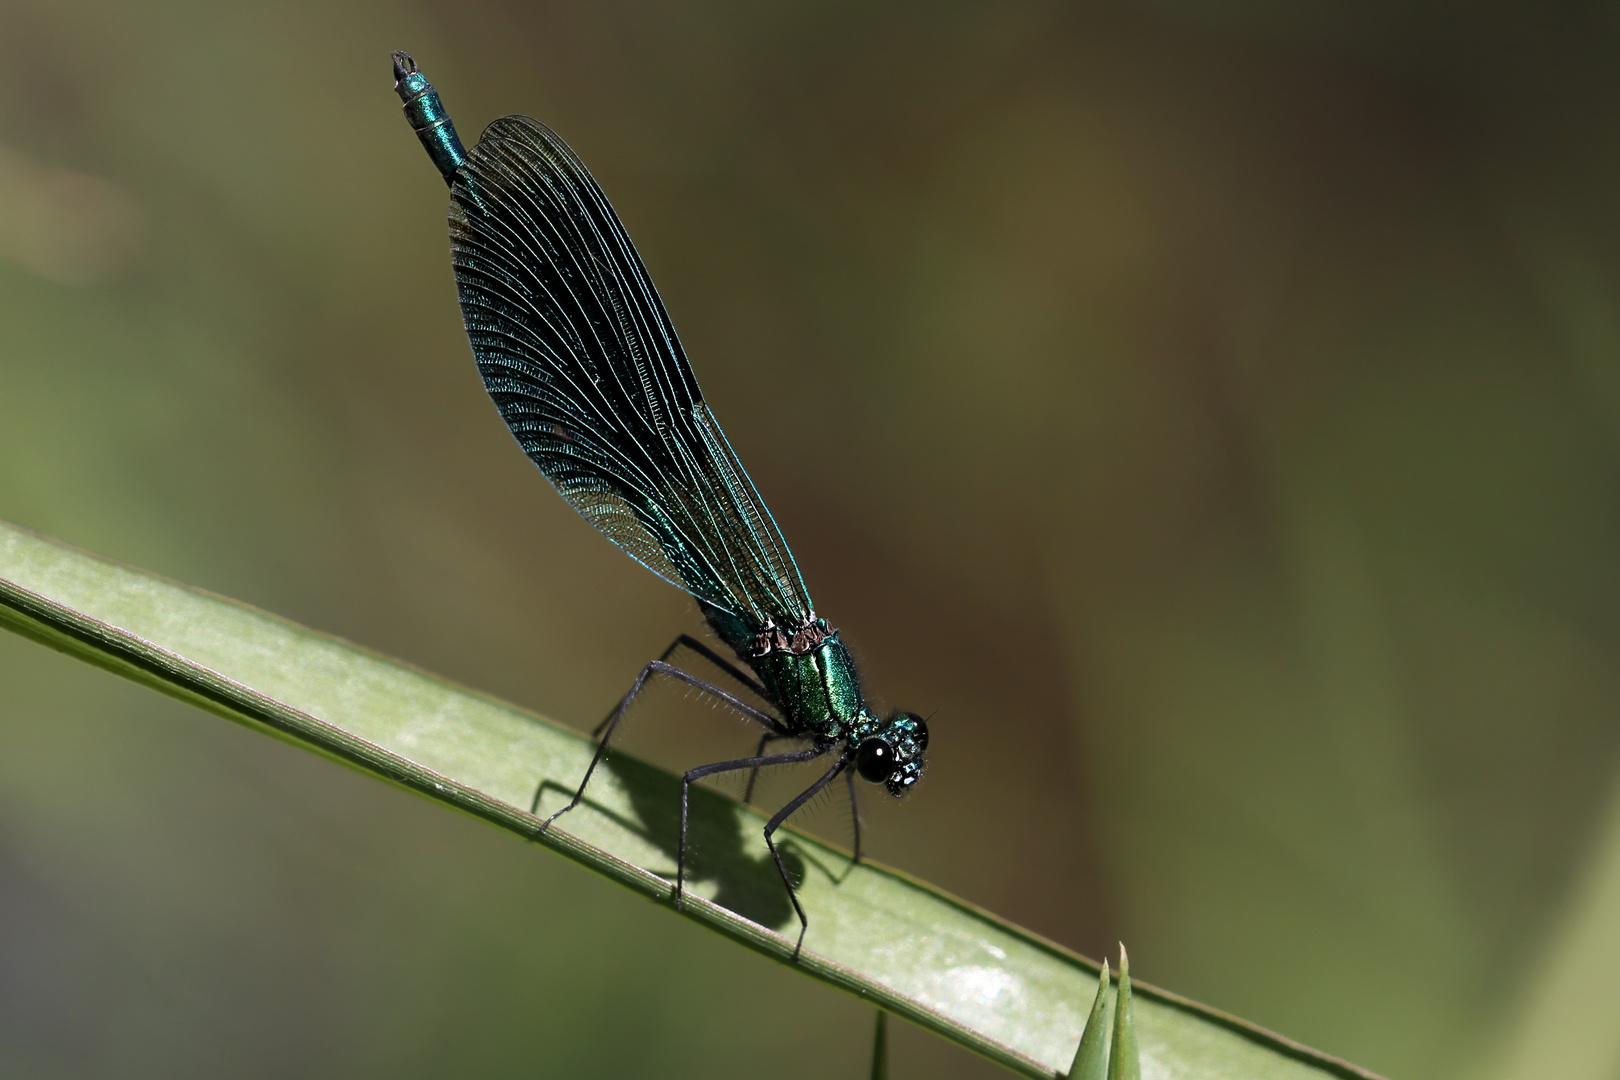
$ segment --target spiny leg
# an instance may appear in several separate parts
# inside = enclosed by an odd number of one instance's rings
[[[765,826],[764,837],[801,923],[801,929],[792,958],[797,961],[808,926],[808,921],[773,839],[774,832],[796,811],[833,781],[850,763],[850,758],[846,753],[815,783],[776,813]]]
[[[677,648],[685,647],[699,654],[724,671],[739,683],[762,697],[766,696],[765,691],[758,681],[716,653],[701,641],[683,633],[677,637],[658,659],[667,661]]]
[[[658,657],[659,661],[666,662],[675,651],[683,646],[704,657],[743,686],[764,699],[768,699],[762,686],[755,680],[717,654],[700,641],[683,632]],[[591,731],[592,738],[597,738],[616,713],[626,705],[628,698],[634,694],[634,690]]]
[[[753,793],[759,772],[758,766],[750,771],[742,802],[746,805],[750,805]],[[769,743],[783,737],[767,731],[761,738],[756,756],[763,756],[766,747]]]
[[[724,772],[771,765],[796,763],[812,760],[825,754],[829,748],[823,747],[772,755],[752,757],[710,764],[690,770],[682,777],[680,837],[677,860],[678,864],[675,903],[677,910],[683,907],[684,869],[687,845],[689,798],[689,789],[693,782],[706,776]],[[793,887],[789,884],[790,896]]]
[[[540,828],[543,834],[557,818],[578,805],[595,770],[605,754],[610,741],[624,713],[652,676],[661,675],[674,678],[718,699],[743,715],[760,723],[772,732],[785,737],[788,733],[779,721],[724,690],[660,660],[648,662],[642,670],[631,689],[610,717],[586,773],[570,803],[547,818]],[[531,813],[537,813],[543,783],[531,806]]]
[[[861,821],[857,796],[855,772],[851,771],[845,773],[848,786],[853,832],[853,863],[860,863],[862,859],[861,836]]]

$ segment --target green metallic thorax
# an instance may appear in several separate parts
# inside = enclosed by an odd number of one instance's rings
[[[780,650],[748,660],[769,695],[793,724],[830,739],[845,739],[862,714],[863,698],[854,664],[836,631],[832,631],[812,649],[801,654]]]

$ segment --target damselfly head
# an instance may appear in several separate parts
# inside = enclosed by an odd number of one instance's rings
[[[913,713],[899,712],[889,717],[877,731],[859,742],[855,754],[855,768],[862,778],[873,783],[883,783],[891,795],[901,797],[908,793],[922,776],[924,765],[924,756],[928,743],[928,728],[923,718]]]

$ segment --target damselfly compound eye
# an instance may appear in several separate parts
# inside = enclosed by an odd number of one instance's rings
[[[893,749],[886,743],[879,739],[866,739],[860,745],[856,754],[856,767],[859,774],[864,780],[873,783],[880,783],[887,779],[894,770],[895,756]]]

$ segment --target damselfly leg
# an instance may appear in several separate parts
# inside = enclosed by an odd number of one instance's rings
[[[862,826],[854,771],[848,771],[846,777],[850,808],[853,839],[853,862],[858,863],[862,861],[861,830]],[[759,773],[759,765],[751,769],[742,802],[746,805],[751,805],[754,791]],[[768,731],[762,735],[755,757],[762,757],[768,744],[784,737]]]
[[[772,765],[801,763],[823,756],[831,747],[824,746],[774,755],[758,756],[715,763],[695,768],[684,774],[682,783],[680,839],[677,858],[677,879],[674,899],[678,911],[682,907],[684,888],[684,870],[687,846],[687,834],[690,786],[694,781],[714,774]],[[791,896],[794,890],[778,856],[775,861]],[[793,905],[798,909],[796,898]],[[774,845],[771,850],[775,856]]]
[[[684,647],[703,657],[744,687],[762,699],[766,699],[767,695],[757,681],[716,653],[701,641],[682,633],[657,658],[666,663],[677,650]],[[627,706],[629,698],[637,691],[634,686],[631,691],[591,732],[593,738],[598,737],[617,713]]]
[[[859,864],[862,860],[861,830],[862,826],[855,782],[856,774],[853,770],[845,773],[850,803],[852,829],[853,835],[853,862]]]
[[[751,805],[755,786],[759,773],[759,767],[755,766],[750,772],[742,800],[747,805]],[[782,737],[770,732],[766,732],[762,736],[755,757],[762,757],[768,744]]]
[[[662,660],[653,660],[644,667],[629,691],[609,717],[592,759],[579,786],[570,802],[547,818],[540,828],[544,833],[558,817],[578,806],[595,770],[603,758],[619,723],[634,700],[654,676],[673,678],[709,695],[742,715],[763,725],[771,732],[785,737],[790,733],[777,719],[720,688]],[[544,783],[536,793],[534,806],[538,806]]]
[[[808,925],[808,921],[773,838],[775,832],[788,818],[835,779],[850,764],[850,758],[845,754],[819,779],[809,788],[787,804],[772,817],[762,832],[801,923],[801,928],[794,951],[793,960],[798,959]]]
[[[715,763],[688,771],[682,779],[681,832],[675,900],[677,911],[682,907],[684,890],[684,871],[690,786],[695,780],[718,773],[765,766],[806,762],[823,756],[835,748],[831,743],[801,751]],[[774,839],[774,834],[788,818],[835,779],[848,765],[849,757],[841,755],[837,762],[810,787],[792,800],[772,817],[762,832],[801,925],[794,953],[797,961],[808,925],[808,920]]]

